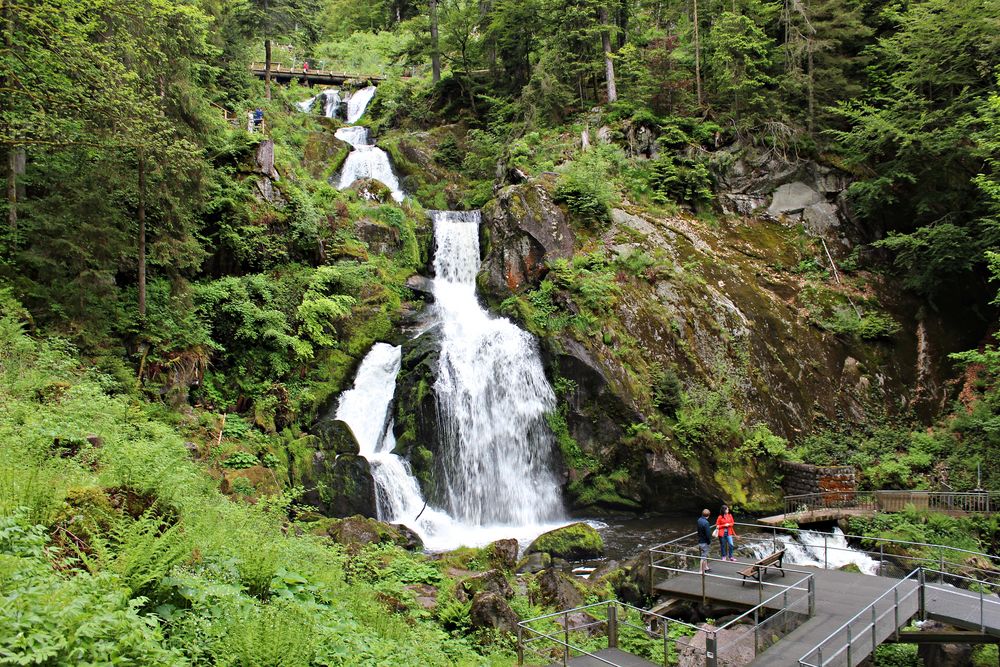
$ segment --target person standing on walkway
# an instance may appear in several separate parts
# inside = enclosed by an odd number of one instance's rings
[[[247,115],[247,133],[253,133],[255,128],[254,111],[252,110],[248,110]]]
[[[697,521],[697,530],[698,542],[701,558],[701,573],[709,572],[712,570],[708,566],[708,561],[709,549],[711,541],[711,532],[709,520],[710,512],[708,509],[704,509],[701,515]]]
[[[723,505],[720,510],[720,514],[717,518],[716,523],[716,528],[720,544],[723,560],[732,561],[736,560],[733,555],[735,533],[734,528],[735,521],[727,506]]]

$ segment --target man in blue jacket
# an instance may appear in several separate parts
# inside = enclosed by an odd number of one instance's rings
[[[697,533],[701,559],[701,573],[712,571],[708,566],[708,560],[709,548],[711,541],[711,529],[709,521],[710,512],[708,509],[704,509],[701,516],[697,521]]]

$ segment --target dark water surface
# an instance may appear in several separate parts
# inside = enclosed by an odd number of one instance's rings
[[[637,519],[632,518],[624,519],[605,518],[596,520],[608,525],[597,529],[605,543],[605,554],[608,559],[624,561],[653,546],[694,532],[696,527],[697,516],[686,517],[657,517]]]

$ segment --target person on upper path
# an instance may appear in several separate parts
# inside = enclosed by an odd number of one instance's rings
[[[716,527],[721,549],[723,560],[736,562],[733,555],[735,533],[734,528],[735,521],[727,505],[723,505],[720,510],[720,514],[716,521]]]
[[[697,530],[698,542],[701,558],[701,573],[709,572],[712,570],[708,566],[708,561],[709,549],[711,541],[711,532],[709,520],[710,512],[708,509],[704,509],[701,515],[697,521]]]

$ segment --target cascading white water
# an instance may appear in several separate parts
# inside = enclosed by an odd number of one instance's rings
[[[834,528],[833,533],[825,538],[823,533],[805,530],[800,530],[796,536],[782,534],[777,537],[785,551],[784,562],[789,565],[802,565],[832,569],[837,569],[850,564],[856,565],[863,574],[878,574],[879,563],[864,553],[850,547],[843,532],[838,528]],[[760,542],[747,545],[756,558],[762,558],[770,554],[773,547],[772,542]]]
[[[342,166],[337,189],[345,189],[357,180],[363,178],[374,179],[384,184],[390,189],[391,195],[395,201],[401,202],[404,196],[398,180],[391,166],[388,154],[381,149],[371,144],[367,128],[356,126],[349,126],[338,129],[334,135],[352,146],[352,150]],[[348,122],[354,122],[362,116],[375,91],[375,87],[371,86],[356,92],[348,98]]]
[[[329,89],[323,92],[324,102],[324,115],[329,118],[335,118],[338,110],[341,104],[341,100],[340,91],[336,89]]]
[[[376,86],[368,86],[368,87],[358,90],[351,94],[347,100],[347,122],[350,124],[357,122],[362,116],[366,110],[368,105],[375,94],[376,90]]]
[[[436,211],[432,213],[436,242],[434,294],[437,312],[441,322],[441,345],[438,374],[434,387],[438,408],[441,436],[440,449],[448,514],[465,523],[476,525],[535,525],[560,519],[563,513],[558,483],[552,471],[553,441],[544,417],[555,408],[555,396],[546,379],[534,339],[505,318],[492,317],[476,300],[475,278],[479,265],[479,212]]]

